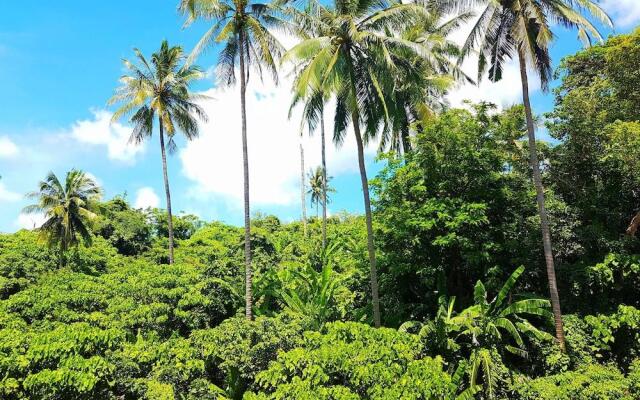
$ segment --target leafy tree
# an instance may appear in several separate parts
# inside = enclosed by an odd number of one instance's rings
[[[131,256],[140,254],[150,247],[152,238],[152,228],[145,214],[137,210],[132,209],[124,199],[118,197],[100,205],[101,211],[94,230],[97,235],[101,236],[107,240],[117,249],[120,254]]]
[[[197,57],[205,48],[218,43],[225,43],[218,59],[218,66],[221,83],[227,85],[236,84],[236,61],[239,61],[240,89],[241,127],[243,158],[245,244],[245,266],[246,280],[245,284],[246,314],[247,319],[252,319],[252,281],[249,182],[249,168],[247,135],[246,88],[249,78],[249,68],[253,66],[261,78],[263,67],[269,71],[277,83],[276,63],[284,48],[267,28],[280,25],[277,3],[272,4],[245,0],[181,0],[179,7],[180,11],[187,15],[187,25],[199,18],[215,21],[213,25],[204,35],[193,50],[191,58]]]
[[[101,194],[101,190],[92,179],[80,170],[73,169],[67,173],[64,186],[52,171],[46,176],[45,180],[40,182],[38,191],[30,193],[26,196],[37,201],[37,203],[25,207],[24,211],[28,213],[44,213],[46,219],[39,230],[50,247],[58,246],[59,255],[59,264],[62,268],[65,262],[64,255],[69,248],[78,245],[81,239],[86,244],[91,244],[91,235],[89,225],[96,216],[95,211],[95,204]]]
[[[360,1],[351,3],[337,2],[328,8],[318,4],[312,12],[291,11],[293,22],[300,34],[302,41],[286,53],[285,60],[293,60],[300,71],[294,85],[294,96],[305,100],[313,93],[321,93],[336,97],[336,106],[334,124],[334,143],[339,144],[343,142],[349,124],[353,125],[357,145],[359,165],[364,198],[365,213],[368,233],[368,251],[370,266],[373,318],[375,326],[380,326],[380,314],[376,259],[370,198],[364,156],[364,143],[374,139],[378,132],[381,120],[388,120],[387,102],[390,98],[393,74],[396,67],[392,59],[386,56],[399,48],[421,54],[421,47],[415,43],[391,36],[390,32],[411,25],[415,17],[425,10],[416,4],[390,4],[386,2],[369,3]],[[305,32],[313,32],[315,36],[309,37]],[[361,130],[364,126],[364,136]],[[343,28],[350,25],[350,29]]]
[[[150,64],[138,49],[133,49],[140,64],[138,66],[125,59],[124,64],[129,72],[120,79],[122,85],[116,90],[116,94],[110,99],[109,104],[123,103],[113,116],[114,121],[123,116],[133,113],[130,120],[134,127],[129,141],[139,143],[152,136],[154,122],[157,116],[167,208],[169,247],[169,264],[174,263],[174,235],[170,192],[166,156],[166,146],[171,154],[176,148],[174,137],[179,130],[188,141],[198,137],[199,130],[197,118],[203,121],[207,119],[205,112],[195,101],[201,98],[189,92],[189,85],[195,80],[204,77],[199,68],[187,65],[180,65],[186,60],[181,46],[170,47],[165,39],[159,50],[153,54]],[[165,134],[169,141],[165,147]]]
[[[478,70],[479,79],[486,71],[492,81],[499,81],[502,77],[504,63],[517,54],[520,70],[530,156],[530,161],[537,198],[551,301],[553,307],[556,329],[556,337],[564,348],[564,337],[560,304],[557,286],[550,230],[536,144],[534,121],[529,95],[527,67],[534,69],[541,79],[542,87],[546,90],[551,77],[551,59],[549,53],[549,44],[553,38],[550,21],[556,21],[565,27],[577,29],[580,38],[586,45],[590,44],[592,36],[601,40],[601,36],[597,29],[588,19],[581,15],[581,11],[587,11],[595,18],[612,27],[612,22],[605,12],[592,0],[573,1],[567,0],[529,0],[523,1],[499,0],[481,2],[484,8],[478,21],[474,26],[463,48],[463,55],[467,55],[474,48],[479,47]],[[460,0],[453,3],[464,6],[472,2]]]

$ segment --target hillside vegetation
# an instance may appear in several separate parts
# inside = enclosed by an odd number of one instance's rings
[[[555,93],[555,108],[544,120],[554,143],[536,143],[554,253],[564,343],[559,339],[540,234],[541,222],[527,144],[527,114],[523,105],[501,110],[487,103],[469,105],[468,109],[445,108],[411,126],[410,151],[381,153],[384,170],[368,181],[372,192],[373,217],[339,213],[326,219],[326,244],[321,216],[286,223],[271,215],[253,214],[246,229],[156,209],[134,210],[125,197],[97,201],[99,190],[79,171],[71,171],[65,187],[77,193],[66,212],[77,220],[70,224],[52,210],[50,224],[36,230],[0,235],[0,399],[252,399],[413,399],[630,400],[640,398],[640,240],[636,234],[640,204],[640,75],[640,30],[565,58],[556,74],[561,82]],[[50,205],[56,176],[48,176],[36,196],[44,210]],[[321,205],[322,188],[315,188],[315,205]]]

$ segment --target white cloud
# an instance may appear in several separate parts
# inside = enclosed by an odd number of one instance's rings
[[[45,215],[41,213],[36,213],[30,214],[20,213],[15,221],[15,225],[22,229],[29,229],[29,230],[33,229],[38,228],[44,223],[46,219]]]
[[[510,60],[505,64],[502,79],[497,82],[491,82],[487,77],[483,77],[479,85],[470,84],[466,83],[451,91],[447,97],[452,106],[458,107],[463,106],[463,101],[468,100],[474,102],[487,101],[495,104],[501,108],[506,108],[514,104],[522,102],[522,90],[519,66],[517,60]],[[540,80],[531,70],[528,74],[529,80],[529,88],[530,94],[540,90]],[[470,59],[464,65],[465,72],[475,79],[477,76],[477,68],[472,68],[470,64],[477,62],[477,59]]]
[[[141,187],[136,193],[136,198],[134,204],[134,208],[139,209],[153,208],[157,208],[160,204],[160,200],[158,196],[155,192],[152,187]]]
[[[20,200],[23,196],[8,189],[6,187],[1,181],[0,183],[0,202],[14,202]]]
[[[300,117],[298,112],[289,120],[287,115],[291,99],[291,79],[283,79],[277,87],[266,78],[264,83],[254,77],[247,90],[248,144],[250,172],[250,191],[251,203],[257,205],[289,205],[299,200],[300,153],[299,148]],[[243,181],[239,91],[237,87],[227,88],[214,88],[204,93],[212,98],[203,104],[210,121],[202,125],[199,138],[187,144],[180,152],[183,175],[195,182],[190,192],[195,196],[203,197],[214,196],[224,200],[234,209],[242,209]],[[325,114],[327,142],[327,168],[332,176],[348,171],[357,170],[357,156],[355,142],[350,132],[341,149],[336,149],[331,142],[333,113],[330,103]],[[307,170],[320,164],[320,135],[318,131],[310,139],[306,134],[303,142],[305,149],[305,166]],[[368,148],[367,153],[375,153],[375,148]]]
[[[102,110],[93,110],[94,119],[88,120],[82,120],[75,123],[71,130],[71,136],[80,142],[95,145],[103,145],[107,147],[109,159],[129,163],[133,163],[137,155],[144,151],[144,144],[138,145],[128,142],[132,129],[117,122],[111,123],[112,113]]]
[[[604,9],[609,13],[617,27],[626,28],[631,27],[640,23],[640,0],[603,0],[600,5]]]
[[[0,136],[0,158],[10,158],[15,156],[19,153],[19,149],[17,145],[7,136]]]

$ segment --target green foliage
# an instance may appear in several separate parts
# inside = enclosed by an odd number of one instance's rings
[[[34,282],[41,273],[55,269],[57,265],[57,256],[39,241],[36,233],[23,230],[13,234],[4,234],[0,235],[0,298],[3,299],[21,290],[29,284]]]
[[[149,248],[151,244],[152,234],[152,228],[145,214],[130,208],[128,203],[123,198],[116,198],[103,204],[101,208],[101,212],[95,227],[94,232],[98,235],[108,240],[111,245],[117,249],[120,254],[129,256],[138,255]]]
[[[445,371],[442,359],[422,358],[419,340],[417,336],[385,328],[374,329],[365,325],[354,323],[332,323],[326,325],[321,332],[306,333],[302,346],[278,356],[277,361],[257,376],[257,383],[262,389],[258,394],[246,396],[250,399],[277,399],[300,398],[336,399],[390,399],[394,398],[429,399],[455,398],[458,388],[452,377]]]
[[[472,304],[473,284],[480,279],[486,282],[490,290],[497,290],[514,263],[532,266],[527,270],[538,271],[538,263],[542,261],[539,240],[539,225],[532,220],[536,214],[534,198],[530,188],[526,158],[517,139],[523,135],[524,120],[522,108],[518,107],[496,115],[489,104],[480,104],[473,111],[453,110],[444,113],[430,123],[416,136],[412,152],[404,161],[388,159],[388,165],[372,183],[376,194],[377,240],[383,251],[381,258],[384,305],[397,320],[390,320],[389,324],[399,324],[402,320],[426,317],[437,305],[437,300],[441,295],[456,296],[461,305]],[[528,281],[537,284],[530,274]]]
[[[588,365],[576,371],[566,372],[556,375],[532,380],[516,386],[517,394],[521,400],[572,400],[576,399],[595,400],[607,399],[612,400],[631,400],[635,398],[630,392],[630,384],[623,374],[611,367],[596,365]]]

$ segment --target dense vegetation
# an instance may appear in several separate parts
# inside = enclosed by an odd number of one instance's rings
[[[324,142],[323,111],[329,97],[336,98],[333,142],[340,143],[351,124],[358,146],[366,214],[326,216],[327,191],[333,195],[325,165],[311,172],[310,193],[317,217],[284,224],[275,216],[256,214],[249,218],[248,180],[245,184],[245,229],[158,209],[134,210],[123,196],[103,201],[100,188],[82,171],[71,170],[63,181],[50,173],[39,186],[27,211],[44,211],[48,221],[38,230],[0,235],[0,399],[529,399],[640,399],[640,228],[640,74],[640,30],[566,57],[556,73],[555,108],[544,120],[556,144],[536,142],[529,100],[503,111],[485,102],[457,110],[432,100],[445,93],[452,81],[468,78],[449,61],[472,50],[476,39],[459,49],[443,37],[471,16],[463,13],[448,23],[442,19],[453,8],[408,3],[387,5],[360,0],[327,7],[313,2],[285,13],[301,42],[284,56],[298,64],[293,104],[304,103],[305,122],[311,131],[319,124]],[[197,119],[207,118],[187,86],[202,73],[191,64],[199,52],[214,42],[224,42],[219,72],[229,85],[235,82],[239,57],[242,100],[250,65],[274,72],[283,50],[267,28],[283,23],[279,8],[251,3],[184,0],[179,8],[189,19],[204,18],[218,21],[189,57],[165,42],[149,60],[136,51],[139,66],[125,61],[128,72],[113,100],[122,104],[115,118],[132,113],[135,140],[142,141],[159,129],[168,209],[171,205],[165,148],[174,148],[173,135],[180,131],[189,139],[198,135]],[[492,59],[490,79],[500,79],[502,63],[515,52],[524,67],[531,56],[542,77],[550,80],[545,34],[525,51],[516,22],[523,11],[508,1],[487,7],[486,32],[477,34],[482,57]],[[367,179],[361,144],[380,138],[383,169],[374,179]],[[580,28],[581,36],[598,36],[588,20],[544,0],[563,25]],[[549,27],[530,17],[522,28],[544,33]],[[596,17],[606,20],[590,2],[580,1]],[[426,56],[415,44],[435,42]]]

